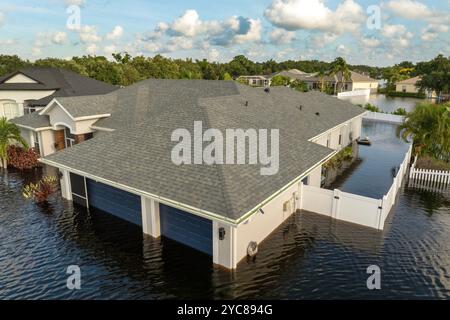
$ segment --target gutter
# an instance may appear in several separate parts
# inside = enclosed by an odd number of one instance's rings
[[[87,177],[97,182],[100,182],[120,189],[125,190],[137,195],[144,196],[151,199],[170,206],[183,210],[187,211],[191,213],[208,219],[213,220],[219,221],[232,226],[237,226],[237,221],[211,212],[193,207],[170,199],[155,195],[151,193],[147,192],[134,188],[118,183],[78,170],[57,163],[47,159],[41,158],[39,162],[61,169],[67,170],[70,172]]]

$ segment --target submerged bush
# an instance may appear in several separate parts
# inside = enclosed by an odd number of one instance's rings
[[[39,154],[32,148],[27,150],[18,146],[12,145],[8,147],[7,153],[9,165],[17,169],[21,170],[25,170],[32,169],[39,166]]]
[[[47,202],[49,198],[52,194],[56,192],[58,185],[58,178],[54,176],[49,176],[42,179],[36,184],[32,183],[26,185],[23,189],[23,196],[28,200],[33,200],[37,203],[42,203]]]

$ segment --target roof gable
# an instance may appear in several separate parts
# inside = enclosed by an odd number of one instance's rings
[[[24,74],[20,72],[18,72],[15,74],[3,81],[3,83],[18,84],[28,83],[32,83],[34,84],[39,83],[39,82]]]

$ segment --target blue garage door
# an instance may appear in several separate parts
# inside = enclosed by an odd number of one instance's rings
[[[161,234],[166,237],[191,247],[212,256],[212,221],[207,219],[196,216],[178,209],[160,204],[160,212]]]
[[[111,214],[129,222],[142,226],[141,203],[141,197],[119,189],[88,179],[86,181],[88,192],[88,201],[90,206]]]

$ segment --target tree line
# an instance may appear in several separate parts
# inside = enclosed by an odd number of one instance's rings
[[[300,61],[289,60],[281,62],[270,60],[263,62],[255,62],[240,54],[227,63],[210,62],[206,60],[180,59],[173,59],[158,55],[152,57],[138,56],[133,57],[127,53],[117,53],[112,55],[112,59],[102,56],[82,56],[69,59],[50,58],[40,59],[33,62],[22,59],[16,55],[0,55],[0,76],[28,66],[38,66],[57,67],[71,70],[80,74],[115,85],[121,85],[126,86],[148,78],[188,79],[227,80],[235,79],[242,75],[268,75],[285,70],[296,69],[309,73],[316,72],[320,74],[326,74],[336,66],[336,61],[345,62],[343,58],[338,58],[333,62],[327,62],[315,60],[305,61]],[[407,61],[388,67],[374,67],[363,65],[348,65],[348,69],[368,75],[375,79],[387,79],[388,91],[395,87],[395,82],[419,75],[423,76],[422,85],[448,94],[450,79],[450,58],[440,55],[430,61],[414,63]]]

